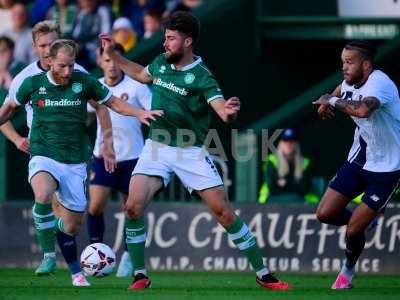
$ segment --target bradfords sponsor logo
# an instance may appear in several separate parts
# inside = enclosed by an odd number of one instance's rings
[[[188,94],[187,90],[184,88],[180,88],[174,85],[176,84],[172,83],[173,82],[167,83],[163,81],[159,78],[155,80],[154,84],[162,87],[172,91],[179,94],[183,96],[187,96]]]
[[[37,102],[37,106],[40,107],[63,107],[80,106],[82,103],[80,99],[73,101],[66,99],[55,100],[45,99],[39,99]]]

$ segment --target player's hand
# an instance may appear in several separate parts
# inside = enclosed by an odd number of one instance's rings
[[[112,173],[114,172],[117,166],[116,157],[112,141],[109,141],[105,140],[102,145],[100,151],[104,161],[104,166],[107,172]]]
[[[21,151],[27,154],[31,153],[30,152],[30,142],[28,138],[23,137],[16,138],[18,139],[14,141],[15,146]]]
[[[231,97],[224,103],[225,112],[228,116],[237,114],[240,110],[241,105],[240,101],[238,97]]]
[[[105,33],[101,33],[99,36],[99,37],[101,41],[101,46],[103,49],[105,53],[109,55],[114,50],[115,42],[113,38],[110,34]]]
[[[164,115],[164,112],[161,110],[153,110],[151,111],[140,111],[138,116],[137,117],[140,121],[142,123],[148,126],[150,126],[150,122],[151,120],[155,121],[156,119],[156,117],[160,117]]]
[[[329,104],[327,105],[323,104],[325,105],[320,105],[318,108],[318,114],[321,119],[324,120],[333,118],[335,116],[333,107],[330,105]]]
[[[324,94],[316,101],[312,102],[312,104],[317,105],[318,105],[318,114],[321,119],[326,120],[324,119],[329,119],[334,117],[333,107],[330,105],[329,100],[332,96],[333,95],[328,94]]]
[[[317,105],[329,105],[329,99],[333,96],[329,94],[325,94],[323,95],[316,101],[312,102],[312,104]]]

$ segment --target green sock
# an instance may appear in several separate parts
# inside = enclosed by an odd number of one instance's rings
[[[260,251],[258,247],[255,239],[253,235],[249,230],[246,224],[238,217],[237,217],[235,221],[232,225],[225,227],[225,228],[229,235],[229,237],[237,247],[238,247],[242,254],[246,256],[255,272],[258,272],[265,269]]]
[[[37,235],[37,239],[40,246],[45,255],[49,253],[55,254],[55,217],[52,208],[51,204],[44,204],[35,202],[32,212]]]
[[[141,273],[146,273],[144,254],[145,250],[146,236],[146,228],[144,222],[144,218],[142,217],[138,219],[130,219],[126,218],[125,222],[126,240],[127,245],[129,254],[132,262],[134,271],[141,271]]]

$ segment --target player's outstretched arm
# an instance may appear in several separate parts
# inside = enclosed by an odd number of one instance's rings
[[[322,96],[316,101],[312,104],[319,105],[326,105],[328,104],[345,113],[351,116],[362,118],[366,118],[370,117],[372,113],[380,107],[380,101],[375,97],[365,97],[362,99],[357,101],[351,100],[345,100],[329,94],[326,94]]]
[[[17,107],[16,103],[13,101],[6,101],[0,108],[0,126],[2,125],[9,120],[10,120],[14,113]]]
[[[380,107],[380,102],[377,98],[373,97],[366,97],[359,101],[355,101],[339,99],[335,102],[333,106],[337,109],[351,116],[362,118],[366,118],[370,117],[372,113]]]
[[[317,111],[320,118],[324,120],[333,118],[334,116],[333,108],[329,103],[324,105],[323,104],[319,105],[319,106]],[[332,94],[332,96],[339,97],[340,97],[341,93],[341,84],[339,84],[335,89]]]
[[[106,102],[104,104],[114,111],[120,114],[128,116],[132,116],[138,118],[140,122],[148,126],[149,126],[151,120],[155,121],[156,117],[160,117],[164,114],[162,110],[158,110],[146,111],[136,108],[124,101],[114,96],[110,96],[112,97]]]
[[[28,154],[29,154],[30,146],[29,138],[23,137],[16,131],[14,127],[10,121],[8,121],[1,126],[0,125],[0,130],[8,140],[10,140],[19,150]]]
[[[241,103],[238,97],[231,97],[230,99],[226,100],[222,98],[218,98],[211,101],[210,104],[213,109],[218,115],[225,123],[229,123],[233,121],[237,118],[238,113],[240,110]]]
[[[90,104],[95,110],[99,120],[100,125],[102,132],[103,139],[103,143],[101,147],[101,154],[103,158],[106,171],[110,173],[114,172],[117,166],[116,157],[114,148],[113,144],[112,125],[111,119],[108,111],[107,107],[92,100],[89,100]]]
[[[99,37],[101,39],[101,43],[105,53],[107,53],[124,72],[126,74],[132,78],[142,83],[152,83],[153,79],[147,72],[143,66],[139,64],[129,60],[122,56],[121,54],[114,50],[114,41],[112,37],[108,34],[100,34]]]

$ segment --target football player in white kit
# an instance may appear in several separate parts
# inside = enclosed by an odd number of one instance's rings
[[[350,116],[357,125],[354,136],[354,141],[347,159],[330,183],[323,197],[317,210],[317,217],[321,222],[338,226],[347,225],[346,234],[346,260],[336,280],[332,285],[332,289],[347,289],[352,287],[352,281],[355,271],[355,265],[364,248],[365,242],[365,231],[369,225],[385,208],[398,186],[400,175],[400,102],[397,87],[389,77],[381,71],[374,69],[373,60],[376,51],[371,45],[363,41],[355,41],[347,43],[341,54],[344,79],[332,94],[325,94],[313,103],[318,105],[318,114],[324,119],[333,117],[333,109],[338,110]],[[346,208],[350,201],[363,193],[362,202],[352,212]]]
[[[29,77],[50,70],[49,59],[49,53],[50,45],[58,38],[59,32],[58,26],[53,21],[44,21],[36,24],[32,31],[32,45],[39,59],[26,67],[14,78],[11,84],[6,101],[12,100],[16,99],[16,93],[24,80]],[[75,286],[87,286],[89,284],[81,272],[80,266],[77,257],[77,249],[74,237],[63,232],[57,232],[57,240],[62,253],[69,267],[72,277],[72,284]],[[0,127],[0,129],[5,136],[16,145],[17,149],[29,154],[29,138],[20,136],[16,131],[10,120]],[[103,148],[103,156],[106,157],[106,168],[111,170],[115,161],[115,156],[112,144],[112,137],[106,137],[107,142]],[[111,123],[107,109],[94,103],[96,107],[96,112],[100,120],[101,126],[107,129],[111,127]],[[57,197],[54,196],[55,201],[53,201],[54,208],[57,216],[72,214],[68,209],[59,204]],[[28,102],[25,106],[26,111],[27,125],[29,129],[31,128],[33,111],[31,106]],[[73,68],[87,73],[85,69],[76,63]]]
[[[103,144],[103,136],[105,135],[100,127],[97,127],[97,132],[94,153],[94,158],[90,175],[90,183],[89,188],[90,202],[88,210],[87,223],[90,240],[91,243],[102,242],[105,229],[103,213],[108,199],[112,190],[119,192],[124,204],[128,196],[131,175],[144,145],[144,141],[140,122],[135,118],[121,115],[109,110],[112,126],[113,145],[115,150],[117,163],[113,172],[109,172],[105,169],[103,159],[101,155]],[[99,79],[101,83],[107,86],[114,95],[134,106],[139,107],[145,110],[150,110],[151,106],[151,93],[147,85],[138,82],[125,75],[113,60],[100,48],[100,66],[104,73],[104,77]],[[132,275],[132,265],[124,238],[125,249],[117,273],[117,277],[127,277]],[[122,55],[124,52],[122,45],[116,44],[114,49]],[[89,104],[88,111],[91,111]]]

